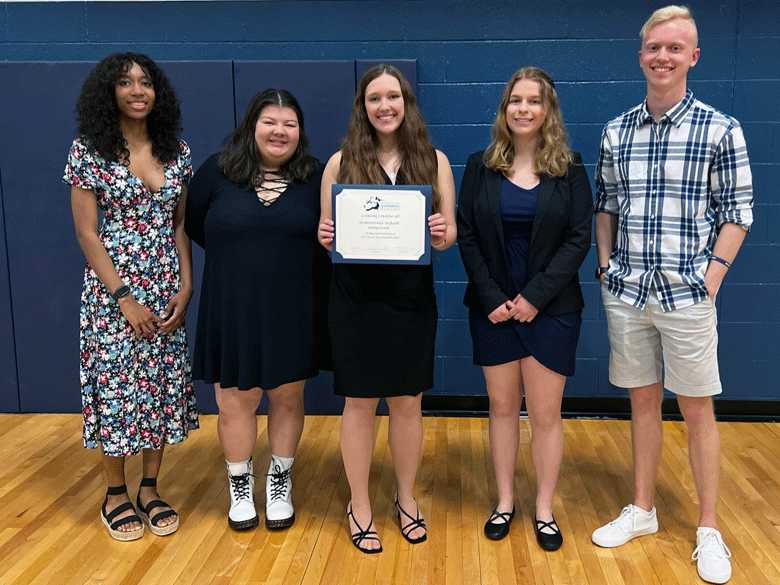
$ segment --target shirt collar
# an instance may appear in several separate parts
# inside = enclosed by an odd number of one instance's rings
[[[686,115],[693,105],[694,99],[691,89],[687,89],[686,94],[683,99],[670,109],[661,117],[661,121],[668,120],[677,127],[681,125]],[[636,123],[637,128],[648,122],[653,123],[653,118],[648,109],[647,104],[647,97],[642,104]]]

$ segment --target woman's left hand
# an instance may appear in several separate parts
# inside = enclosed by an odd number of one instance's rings
[[[512,316],[516,320],[523,322],[529,322],[533,320],[539,311],[522,296],[518,294],[514,301],[515,309]]]
[[[171,333],[183,325],[186,312],[192,296],[192,292],[180,291],[171,297],[163,315],[164,320],[158,330],[159,333],[167,334]]]
[[[447,229],[447,223],[444,217],[441,213],[437,213],[428,217],[428,223],[430,231],[432,245],[440,245],[444,243],[446,239]]]

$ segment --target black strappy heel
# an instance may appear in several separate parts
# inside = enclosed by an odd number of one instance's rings
[[[427,527],[424,521],[420,516],[419,507],[417,509],[417,518],[413,517],[409,514],[399,505],[398,494],[396,494],[395,500],[395,504],[400,525],[402,535],[409,543],[414,544],[420,543],[426,540],[427,538]],[[414,539],[409,536],[410,533],[418,528],[422,528],[426,533],[419,537]],[[405,526],[404,526],[401,517],[401,513],[412,521]]]
[[[352,510],[351,501],[347,512],[348,518],[351,517],[358,530],[358,532],[351,534],[352,542],[356,548],[365,554],[376,554],[383,551],[381,544],[381,542],[378,537],[378,533],[374,530],[370,530],[370,528],[373,523],[373,518],[369,521],[368,529],[365,530],[360,526],[355,517]],[[365,540],[375,540],[380,543],[380,547],[377,549],[366,549],[361,547],[360,544]]]

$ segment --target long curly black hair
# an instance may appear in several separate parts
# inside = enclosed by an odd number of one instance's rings
[[[263,178],[262,159],[255,138],[255,129],[262,110],[268,105],[291,108],[297,115],[299,130],[299,143],[291,158],[280,166],[280,171],[283,178],[289,181],[303,182],[318,168],[318,160],[309,153],[309,141],[305,131],[303,111],[295,97],[286,89],[268,88],[255,95],[250,102],[242,120],[227,139],[225,148],[219,154],[218,166],[225,176],[235,183],[242,185],[247,184],[251,185]]]
[[[106,160],[128,164],[130,154],[119,124],[119,111],[116,100],[115,85],[118,79],[132,68],[136,62],[151,79],[155,95],[155,103],[147,119],[147,130],[152,143],[152,153],[160,161],[165,163],[175,159],[179,151],[179,135],[181,131],[181,114],[178,100],[168,79],[158,65],[146,55],[132,52],[113,53],[101,60],[88,75],[82,87],[76,106],[78,130],[86,144],[95,150]]]

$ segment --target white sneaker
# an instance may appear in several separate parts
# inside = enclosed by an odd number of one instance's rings
[[[596,545],[609,548],[620,546],[634,538],[639,536],[652,534],[658,531],[658,525],[655,507],[649,513],[631,504],[624,508],[617,519],[594,531],[592,535],[592,540]]]
[[[228,518],[229,527],[238,531],[256,527],[259,523],[259,518],[256,512],[253,500],[253,491],[255,478],[252,474],[252,457],[247,461],[236,463],[226,462],[228,473],[231,502]]]
[[[295,518],[291,497],[291,488],[290,471],[294,458],[281,458],[273,455],[267,476],[266,487],[266,527],[271,530],[287,528],[293,525]]]
[[[698,527],[697,532],[697,546],[691,558],[697,561],[697,568],[699,576],[705,581],[717,584],[724,584],[731,578],[732,568],[729,559],[731,552],[725,544],[719,531],[708,527]]]

